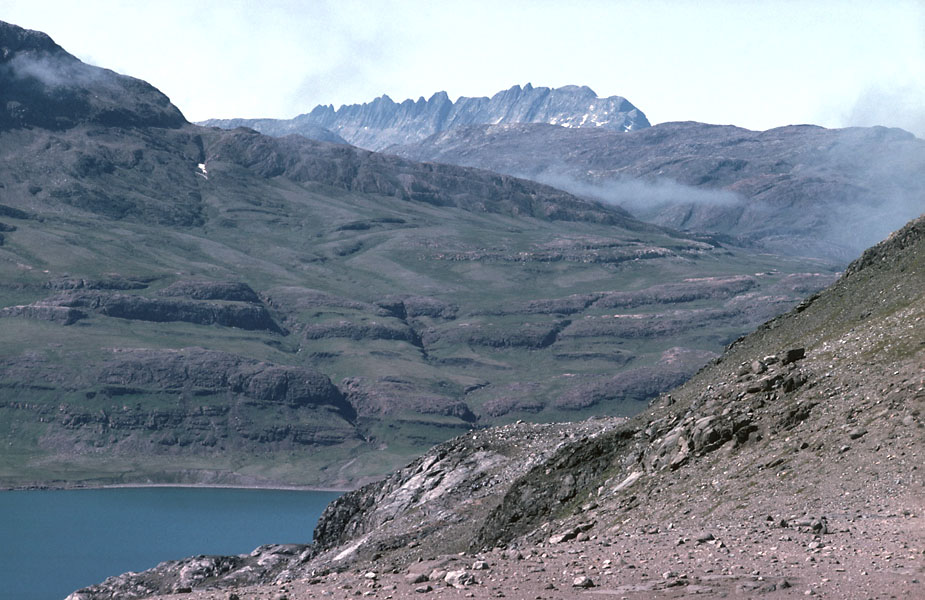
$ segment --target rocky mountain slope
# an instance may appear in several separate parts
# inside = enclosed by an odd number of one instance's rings
[[[2,50],[0,56],[0,131],[26,127],[39,127],[54,130],[67,129],[79,123],[121,127],[178,127],[186,123],[185,118],[169,99],[146,82],[82,63],[59,46],[44,33],[19,28],[3,23],[0,27]]]
[[[516,85],[491,97],[460,97],[453,103],[445,92],[438,92],[426,100],[422,97],[415,101],[409,99],[397,104],[385,94],[368,103],[342,106],[336,111],[332,105],[319,105],[310,112],[288,120],[268,119],[212,119],[199,124],[229,129],[245,126],[275,137],[296,134],[324,141],[336,141],[331,135],[339,137],[356,146],[372,150],[381,150],[391,145],[415,142],[434,134],[477,124],[522,123],[543,123],[578,128],[598,128],[621,132],[647,128],[649,124],[644,114],[624,98],[617,96],[600,98],[587,86],[567,86],[559,88],[534,87],[529,83],[523,87]]]
[[[845,265],[862,251],[925,210],[922,200],[925,188],[925,142],[902,130],[878,127],[831,130],[809,125],[783,127],[761,132],[734,127],[689,122],[662,124],[621,135],[604,129],[571,129],[540,124],[504,124],[470,127],[439,133],[417,143],[392,147],[386,150],[411,159],[471,166],[541,181],[580,195],[622,206],[644,220],[684,230],[733,236],[773,252],[829,259]]]
[[[921,470],[925,443],[925,217],[920,217],[863,254],[835,284],[731,345],[722,356],[634,419],[596,419],[571,425],[513,425],[471,433],[439,446],[388,478],[344,495],[329,506],[318,524],[313,546],[264,546],[240,557],[199,557],[162,564],[149,572],[125,574],[73,594],[70,599],[157,597],[211,599],[258,596],[312,598],[456,596],[530,598],[572,598],[583,594],[641,598],[717,597],[794,597],[881,598],[920,596],[925,575],[925,473]]]
[[[428,164],[300,137],[272,138],[247,129],[229,131],[186,124],[178,110],[150,86],[73,60],[43,35],[0,23],[0,51],[6,62],[4,97],[38,120],[6,121],[0,135],[0,486],[158,482],[278,484],[349,487],[391,471],[434,445],[471,429],[523,419],[544,422],[606,414],[635,415],[647,399],[688,377],[732,339],[830,281],[834,275],[816,263],[751,253],[706,236],[686,234],[637,221],[624,211],[529,181],[468,168]],[[59,71],[54,86],[39,74],[51,56]]]

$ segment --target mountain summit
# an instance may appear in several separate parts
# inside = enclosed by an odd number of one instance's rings
[[[85,64],[59,46],[45,33],[29,30],[0,21],[0,131],[23,126],[35,126],[58,130],[71,128],[82,122],[108,126],[135,127],[147,126],[176,128],[186,123],[185,118],[166,96],[146,82],[105,69]]]
[[[491,97],[461,97],[454,103],[445,92],[438,92],[426,100],[422,97],[415,101],[408,99],[398,104],[385,94],[368,103],[343,106],[336,110],[332,105],[319,105],[310,112],[290,120],[252,119],[209,120],[200,124],[225,128],[247,126],[274,137],[295,133],[317,138],[319,127],[330,131],[352,144],[372,150],[381,150],[395,144],[405,144],[421,140],[436,133],[473,125],[507,123],[542,123],[571,127],[596,127],[624,132],[650,127],[644,114],[622,96],[601,98],[587,86],[566,86],[558,88],[534,87],[529,83],[522,87],[516,85]]]

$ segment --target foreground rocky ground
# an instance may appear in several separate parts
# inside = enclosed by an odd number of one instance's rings
[[[472,433],[442,445],[389,478],[343,496],[326,510],[315,533],[315,546],[265,546],[241,557],[199,557],[163,564],[150,572],[123,575],[71,595],[72,600],[103,598],[376,598],[445,597],[571,598],[581,595],[624,598],[723,597],[770,597],[887,598],[922,597],[925,578],[925,325],[925,219],[918,219],[855,262],[837,284],[737,342],[717,361],[633,420],[605,419],[546,426],[519,424]]]

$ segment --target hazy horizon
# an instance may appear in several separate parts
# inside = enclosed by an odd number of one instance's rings
[[[192,122],[212,118],[291,118],[320,104],[337,106],[368,102],[384,94],[399,102],[446,91],[451,98],[488,95],[529,82],[536,86],[588,85],[601,96],[622,95],[643,111],[652,123],[690,120],[760,129],[810,122],[827,127],[880,125],[901,127],[925,138],[925,5],[919,0],[902,0],[885,4],[827,0],[810,4],[786,0],[758,2],[621,1],[584,0],[567,6],[543,0],[500,4],[479,0],[449,4],[418,1],[348,2],[248,1],[183,3],[176,0],[147,4],[94,0],[83,2],[9,0],[0,15],[1,20],[44,32],[83,61],[144,79],[165,92]]]

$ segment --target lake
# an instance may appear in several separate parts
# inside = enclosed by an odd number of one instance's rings
[[[340,494],[333,492],[207,488],[152,487],[81,490],[2,491],[0,497],[0,597],[21,600],[60,600],[73,591],[120,573],[148,569],[163,561],[201,554],[244,554],[266,543],[309,543],[314,527],[325,506]]]

